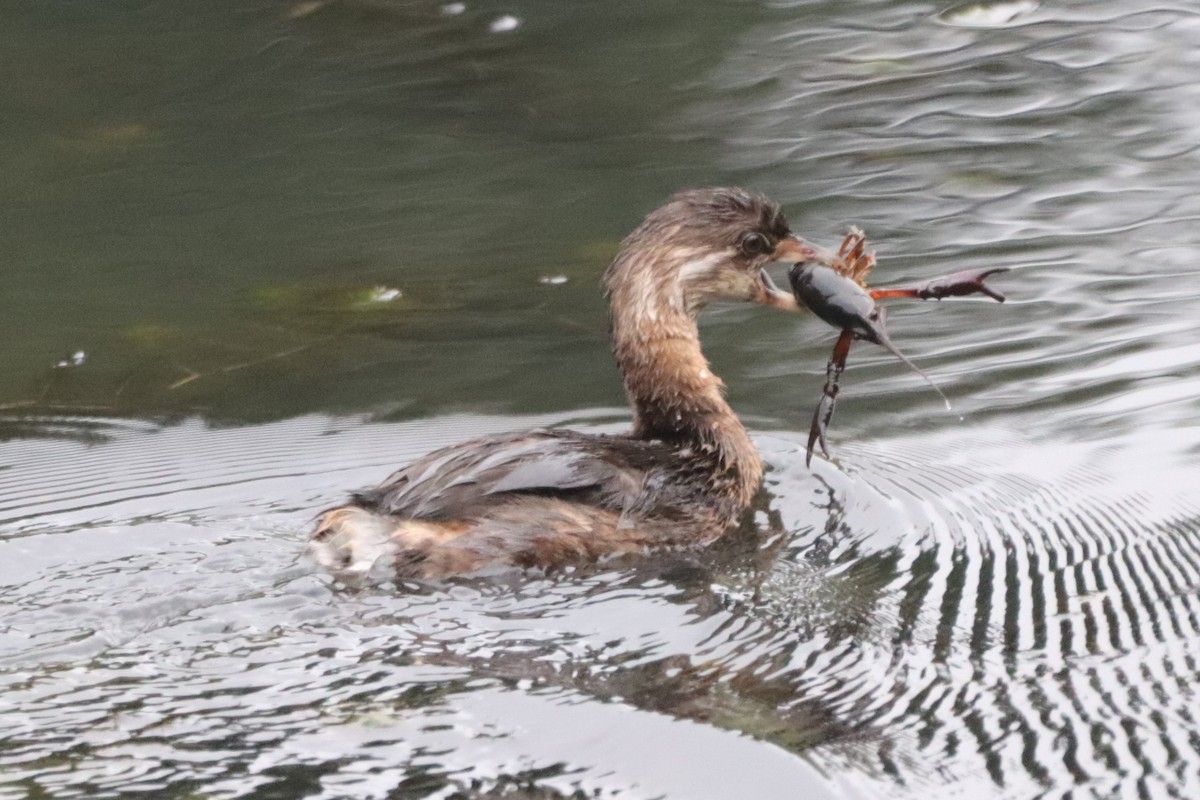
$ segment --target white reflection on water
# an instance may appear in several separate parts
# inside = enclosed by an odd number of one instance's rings
[[[962,789],[1089,781],[1154,763],[1142,731],[1154,725],[1170,759],[1152,778],[1159,787],[1185,788],[1200,757],[1185,748],[1193,684],[1187,669],[1200,643],[1194,600],[1200,581],[1200,505],[1172,479],[1185,465],[1164,457],[1178,431],[1103,443],[1043,444],[991,425],[841,446],[843,462],[804,468],[802,435],[785,431],[758,436],[773,470],[758,537],[734,536],[711,550],[552,577],[514,575],[425,587],[338,587],[299,558],[312,511],[387,472],[391,465],[458,435],[562,421],[555,418],[458,418],[395,424],[312,417],[252,428],[211,429],[196,422],[160,429],[113,425],[102,445],[53,440],[0,445],[8,552],[0,576],[7,612],[1,655],[6,698],[23,713],[5,716],[6,782],[64,795],[169,790],[198,781],[217,798],[259,790],[300,795],[302,785],[376,798],[401,785],[432,794],[472,785],[716,798],[747,784],[763,796],[786,796],[797,782],[831,796],[887,794],[890,774],[910,787],[950,781]],[[1142,749],[1127,764],[1114,750],[1127,735]],[[1054,772],[1066,757],[1071,776]]]

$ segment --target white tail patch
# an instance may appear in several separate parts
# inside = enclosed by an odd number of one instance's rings
[[[316,529],[309,543],[309,550],[315,560],[322,566],[331,570],[366,574],[380,559],[392,559],[396,552],[396,543],[392,536],[394,521],[357,507],[341,507],[325,512],[318,520]]]

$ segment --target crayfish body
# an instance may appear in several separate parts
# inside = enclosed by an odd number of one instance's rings
[[[789,270],[789,280],[797,302],[840,332],[826,369],[826,379],[821,400],[813,416],[807,445],[806,464],[810,464],[815,444],[819,443],[825,456],[830,457],[825,434],[834,412],[839,389],[839,382],[853,340],[863,340],[882,346],[920,375],[942,398],[948,411],[950,407],[948,399],[924,373],[895,347],[886,331],[884,309],[877,300],[891,298],[932,299],[981,293],[1003,303],[1005,297],[985,284],[986,278],[1007,268],[962,271],[912,287],[868,289],[864,279],[875,263],[874,253],[865,249],[865,236],[855,227],[846,238],[832,267],[816,263],[797,263]]]

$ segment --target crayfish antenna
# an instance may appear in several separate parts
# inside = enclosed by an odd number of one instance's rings
[[[942,399],[947,411],[953,410],[949,399],[927,374],[918,367],[899,350],[890,340],[882,328],[876,332],[877,336],[876,343],[883,347],[899,359],[922,378]]]

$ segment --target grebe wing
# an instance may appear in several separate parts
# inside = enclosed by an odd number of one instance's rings
[[[468,517],[494,505],[506,496],[527,495],[567,498],[619,511],[633,510],[644,493],[645,480],[655,465],[672,456],[670,448],[659,442],[635,440],[624,437],[580,434],[568,431],[529,431],[474,440],[432,452],[394,473],[378,487],[355,494],[353,503],[370,511],[415,519],[444,520]]]

